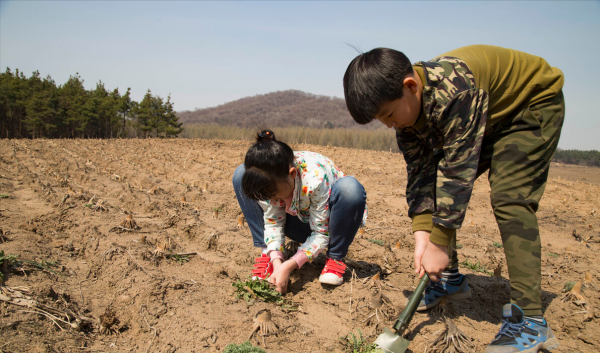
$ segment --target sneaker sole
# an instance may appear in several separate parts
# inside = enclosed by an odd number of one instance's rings
[[[540,352],[538,351],[542,349],[546,350],[556,349],[559,345],[558,341],[555,337],[551,337],[546,340],[546,341],[539,344],[529,349],[524,350],[519,352],[520,353],[535,353]],[[493,349],[496,347],[492,347],[490,350],[490,348],[486,349],[486,353],[496,353],[500,351],[500,350]],[[504,346],[495,346],[500,349],[507,348]]]
[[[324,279],[320,277],[319,279],[320,283],[325,284],[337,286],[341,285],[343,282],[343,278],[338,279],[340,280],[330,279]]]
[[[450,295],[444,297],[447,299],[456,300],[460,300],[467,299],[472,297],[472,291],[470,286],[467,291],[462,293],[457,293]],[[440,297],[438,301],[430,303],[430,304],[423,306],[418,306],[416,310],[417,311],[424,311],[434,307],[437,306],[443,297]],[[407,298],[407,302],[408,304],[408,300]]]
[[[543,343],[542,342],[541,348],[546,350],[550,350],[556,348],[558,348],[559,344],[558,340],[554,337],[547,339],[547,341]]]

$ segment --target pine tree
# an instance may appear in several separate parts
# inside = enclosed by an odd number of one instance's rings
[[[173,108],[173,102],[171,102],[171,98],[170,93],[164,105],[164,110],[165,112],[164,119],[166,123],[165,129],[165,133],[166,137],[175,137],[183,131],[182,123],[178,123],[179,119],[176,115],[176,113]]]

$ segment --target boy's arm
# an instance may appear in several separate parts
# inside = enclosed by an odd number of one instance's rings
[[[441,128],[444,139],[443,151],[444,155],[437,167],[436,209],[432,217],[433,226],[430,241],[436,245],[448,246],[457,229],[462,225],[476,176],[486,124],[489,98],[486,92],[481,89],[474,88],[462,92],[448,103],[437,125]]]
[[[484,90],[472,89],[460,93],[448,103],[437,126],[441,128],[444,139],[443,151],[444,157],[436,165],[433,151],[420,140],[411,129],[397,129],[397,142],[407,164],[408,179],[406,192],[409,209],[408,214],[413,220],[413,232],[422,230],[431,232],[430,241],[438,245],[447,246],[458,228],[461,226],[471,194],[477,170],[487,118],[488,96]]]
[[[398,146],[407,164],[407,179],[406,194],[407,202],[409,207],[408,214],[413,220],[413,232],[420,230],[432,231],[431,215],[435,210],[435,194],[436,168],[433,149],[429,148],[419,139],[411,128],[407,129],[397,129],[396,134]]]

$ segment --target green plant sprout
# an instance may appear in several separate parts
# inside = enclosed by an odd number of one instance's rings
[[[368,241],[375,244],[380,246],[384,246],[385,244],[383,240],[375,239],[368,239]]]
[[[185,255],[180,255],[174,254],[167,257],[177,262],[181,265],[182,265],[185,263],[190,261],[190,257]]]
[[[350,332],[348,335],[339,338],[340,340],[340,344],[344,347],[344,351],[348,353],[371,353],[376,351],[376,345],[373,343],[369,343],[363,339],[362,331],[358,328],[358,338],[354,332]]]
[[[568,281],[566,282],[565,283],[563,289],[564,292],[568,292],[569,291],[573,288],[576,283],[575,281]]]
[[[474,272],[478,272],[483,273],[488,275],[492,275],[492,272],[487,270],[487,268],[478,261],[475,263],[471,263],[467,258],[467,260],[461,263],[461,265],[462,265],[474,271]]]
[[[39,262],[23,260],[18,260],[18,255],[5,255],[4,251],[0,249],[0,268],[2,271],[0,271],[0,282],[4,282],[4,275],[3,271],[8,271],[10,267],[11,268],[16,267],[21,267],[24,265],[29,265],[37,268],[43,270],[50,272],[56,275],[59,275],[49,267],[57,267],[57,261],[46,260],[42,260]]]
[[[248,341],[245,342],[239,345],[232,343],[227,345],[224,350],[223,353],[267,353],[262,349],[258,347],[255,347]]]

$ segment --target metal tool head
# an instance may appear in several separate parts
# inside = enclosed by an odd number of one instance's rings
[[[397,333],[387,328],[384,328],[384,332],[378,336],[374,343],[375,343],[377,347],[376,352],[381,353],[404,353],[409,345],[410,341],[397,334]]]
[[[410,341],[402,337],[405,331],[408,327],[423,295],[423,292],[429,280],[429,276],[425,273],[419,283],[415,291],[409,300],[406,306],[393,326],[394,331],[384,327],[384,332],[378,337],[374,343],[376,344],[377,348],[376,352],[381,353],[404,353],[408,347]]]

